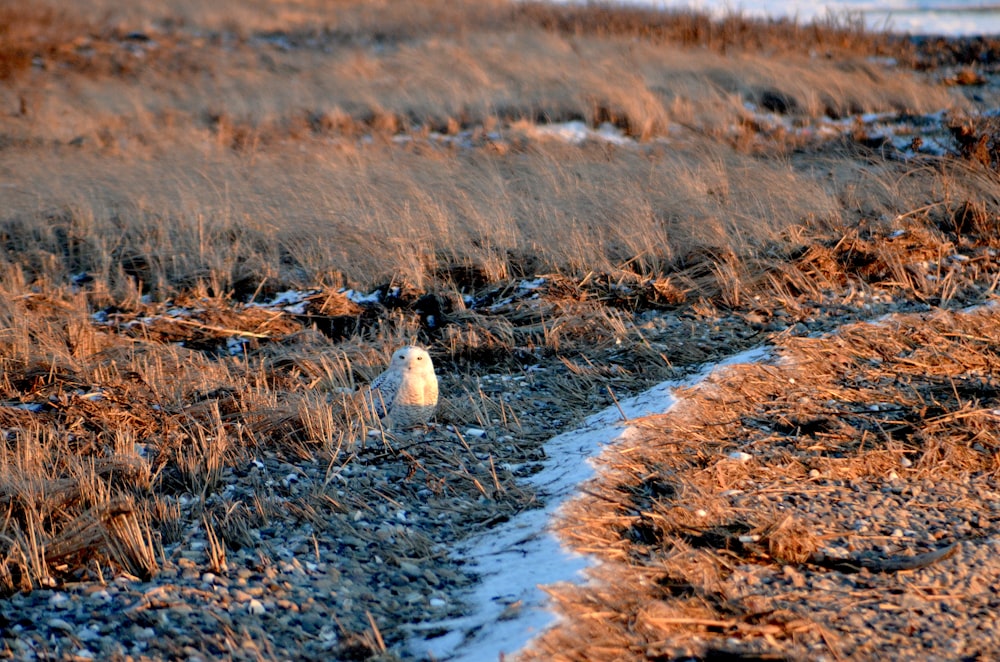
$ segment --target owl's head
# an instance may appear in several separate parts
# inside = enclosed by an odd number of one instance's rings
[[[433,366],[432,361],[427,351],[422,348],[415,346],[406,346],[395,351],[391,360],[391,368],[414,372],[426,372],[433,373]]]

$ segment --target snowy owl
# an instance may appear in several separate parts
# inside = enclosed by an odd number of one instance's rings
[[[429,420],[438,402],[438,382],[431,359],[426,350],[415,346],[406,346],[395,351],[388,368],[371,382],[370,389],[371,401],[376,414],[381,418],[386,429],[402,429],[423,425]]]

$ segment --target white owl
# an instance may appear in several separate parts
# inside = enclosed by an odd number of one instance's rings
[[[375,413],[383,422],[384,427],[389,430],[410,428],[426,424],[435,410],[438,400],[438,382],[431,359],[426,350],[415,346],[406,346],[395,351],[388,368],[371,382],[370,389],[371,402]]]

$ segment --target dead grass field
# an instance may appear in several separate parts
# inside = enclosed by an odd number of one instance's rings
[[[782,338],[775,364],[740,366],[689,393],[671,413],[635,421],[639,433],[604,455],[606,464],[595,483],[566,509],[558,529],[574,548],[601,559],[589,585],[557,587],[551,591],[561,611],[573,618],[542,636],[525,659],[554,660],[704,658],[729,655],[734,659],[876,659],[892,652],[923,657],[989,657],[997,651],[990,608],[998,569],[978,561],[965,571],[935,567],[960,549],[984,547],[975,559],[990,555],[988,539],[1000,530],[992,503],[997,487],[998,410],[995,379],[997,311],[993,308],[973,312],[899,316],[881,323],[850,325],[829,338]],[[966,619],[945,620],[928,600],[958,600]],[[948,520],[925,528],[917,512],[934,509],[939,497]],[[839,558],[823,551],[838,546],[851,552]],[[866,613],[867,628],[849,615],[854,611]],[[879,512],[859,530],[855,518]],[[879,619],[878,610],[899,612],[897,618]],[[866,501],[884,504],[873,511],[858,505]],[[830,580],[859,574],[858,582]],[[852,489],[865,495],[851,500]]]
[[[955,306],[982,301],[996,291],[1000,220],[996,128],[962,85],[990,44],[923,46],[863,31],[848,21],[810,27],[637,11],[496,2],[473,3],[171,2],[88,1],[75,4],[0,2],[0,401],[5,443],[0,451],[0,593],[9,594],[122,572],[149,579],[163,566],[162,545],[202,521],[182,519],[170,499],[183,492],[205,501],[225,467],[240,466],[265,449],[286,458],[346,462],[365,437],[359,413],[342,394],[368,382],[395,346],[414,339],[427,344],[453,392],[438,418],[445,424],[493,426],[537,446],[543,433],[518,424],[521,413],[481,393],[478,374],[520,374],[525,365],[544,364],[559,374],[547,391],[573,421],[608,399],[608,385],[625,392],[797,325],[914,305]],[[745,105],[767,106],[799,124],[862,113],[953,113],[955,155],[904,161],[871,149],[861,133],[828,140],[761,130]],[[633,143],[539,141],[535,125],[567,120],[613,124]],[[307,315],[275,313],[244,305],[290,288],[315,290]],[[539,299],[491,309],[467,301],[502,301],[522,278],[548,277]],[[400,292],[380,305],[357,306],[337,291],[342,287]],[[651,313],[683,320],[683,329],[657,338],[641,325]],[[345,625],[370,655],[384,653],[364,620]],[[302,512],[321,513],[333,497],[319,490],[303,502]],[[247,341],[243,356],[223,356],[219,348],[235,334]],[[440,308],[444,329],[426,326],[427,294]],[[246,519],[279,515],[264,504],[245,504]],[[183,323],[164,321],[175,306],[197,311]],[[224,543],[240,545],[241,518],[237,516]],[[400,641],[397,623],[380,624],[391,643]],[[531,500],[510,487],[507,509]],[[466,489],[489,480],[462,475]],[[889,69],[870,57],[897,58]],[[98,323],[98,311],[121,323]]]

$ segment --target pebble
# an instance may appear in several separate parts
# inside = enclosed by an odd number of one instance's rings
[[[61,618],[50,618],[48,622],[49,627],[67,632],[71,632],[75,630],[75,626],[69,622]]]

